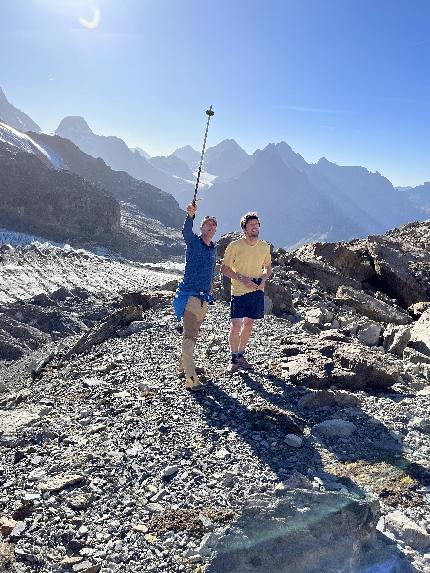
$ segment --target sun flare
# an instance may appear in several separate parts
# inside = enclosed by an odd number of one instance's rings
[[[79,19],[80,24],[85,28],[90,29],[96,29],[99,25],[100,23],[101,13],[100,9],[91,4],[91,9],[93,13],[92,18],[93,19],[87,19],[81,16]]]

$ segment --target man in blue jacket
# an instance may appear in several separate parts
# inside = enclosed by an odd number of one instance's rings
[[[208,309],[208,305],[213,300],[211,295],[216,259],[216,244],[212,241],[217,229],[217,222],[214,216],[206,216],[200,223],[200,235],[193,233],[193,223],[197,209],[196,205],[192,203],[187,206],[187,215],[182,232],[186,244],[185,267],[184,277],[179,286],[173,303],[178,320],[183,319],[183,331],[181,363],[185,374],[186,381],[185,388],[192,391],[200,390],[203,386],[196,373],[196,368],[194,360],[194,349],[199,331]]]

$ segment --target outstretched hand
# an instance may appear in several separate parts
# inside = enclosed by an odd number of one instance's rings
[[[192,219],[195,215],[197,210],[197,206],[196,203],[190,203],[186,208],[188,216]]]

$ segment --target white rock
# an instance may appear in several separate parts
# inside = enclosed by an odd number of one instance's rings
[[[357,429],[355,425],[351,422],[345,420],[339,419],[331,419],[323,422],[314,426],[313,430],[327,437],[348,437]]]
[[[367,323],[365,327],[359,330],[357,336],[360,342],[369,346],[377,346],[379,342],[381,331],[382,330],[380,325],[376,323]]]
[[[165,467],[161,474],[161,478],[166,478],[173,475],[177,473],[179,469],[179,467],[175,465],[171,466],[167,466],[166,469]]]
[[[396,537],[411,547],[418,550],[424,550],[430,547],[430,534],[404,514],[397,510],[390,513],[385,516],[385,528]]]

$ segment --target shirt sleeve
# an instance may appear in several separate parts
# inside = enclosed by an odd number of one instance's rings
[[[263,262],[263,268],[267,268],[272,266],[272,262],[270,250],[270,246],[267,242],[267,252],[265,256],[265,258]]]
[[[194,233],[193,232],[193,218],[192,218],[187,215],[183,227],[182,232],[185,242],[187,246],[189,245],[192,239]]]
[[[234,252],[232,243],[230,243],[227,247],[225,251],[223,261],[223,265],[227,266],[230,268],[232,268],[234,264]]]

